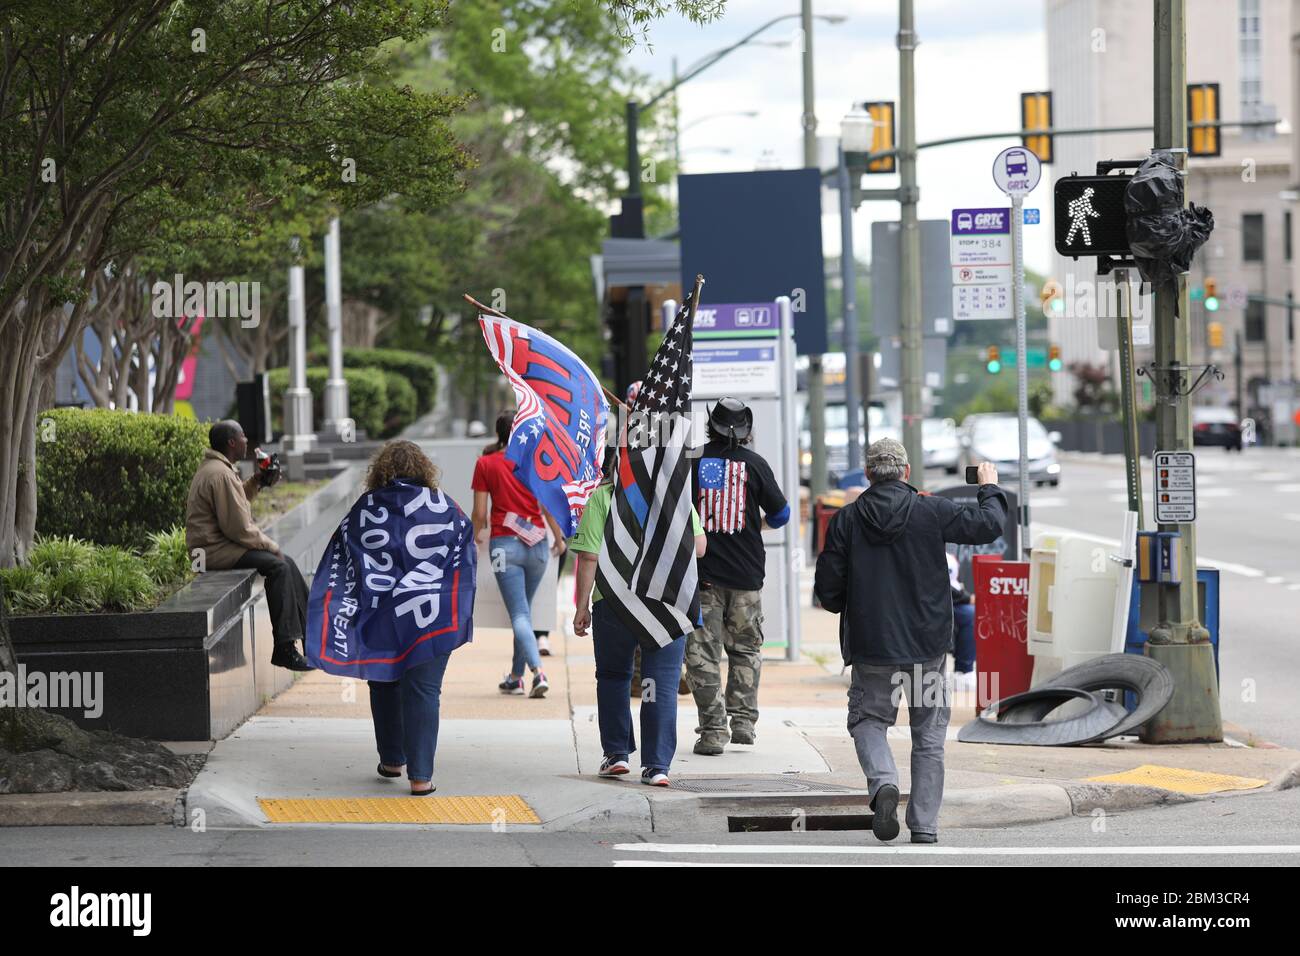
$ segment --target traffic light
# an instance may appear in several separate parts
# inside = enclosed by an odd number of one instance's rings
[[[1223,347],[1224,335],[1224,331],[1222,323],[1218,322],[1210,322],[1207,326],[1207,337],[1209,346],[1214,349],[1219,349]]]
[[[1054,189],[1054,212],[1055,248],[1059,254],[1076,258],[1082,256],[1129,255],[1130,251],[1126,230],[1127,214],[1124,205],[1125,190],[1133,177],[1126,175],[1089,175],[1063,177],[1057,180]]]
[[[1208,312],[1216,312],[1219,307],[1219,301],[1217,295],[1217,281],[1212,278],[1206,278],[1203,285],[1204,293],[1203,305]]]
[[[1048,367],[1051,372],[1060,372],[1063,366],[1060,347],[1056,345],[1050,345],[1048,352]]]
[[[895,149],[895,103],[890,101],[863,102],[862,107],[871,116],[873,127],[871,151],[873,153]],[[867,174],[887,174],[896,172],[896,156],[890,156],[868,162],[866,169]]]
[[[1052,128],[1052,95],[1050,91],[1021,93],[1021,130],[1047,130]],[[1049,163],[1053,161],[1053,136],[1049,134],[1022,136],[1022,144],[1037,156],[1041,163]]]
[[[989,374],[999,374],[1001,370],[1000,349],[996,346],[989,346],[985,351],[986,369]]]
[[[1221,155],[1221,145],[1218,126],[1196,126],[1192,124],[1219,122],[1219,83],[1203,83],[1187,85],[1188,145],[1188,156],[1216,157]]]

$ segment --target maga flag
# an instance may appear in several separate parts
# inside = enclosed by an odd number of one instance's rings
[[[518,408],[504,457],[515,464],[515,474],[559,524],[566,537],[572,536],[590,494],[600,482],[600,460],[608,409],[599,381],[580,358],[551,336],[508,318],[480,312],[479,322],[490,353],[511,383]]]
[[[477,559],[470,521],[447,494],[401,478],[360,498],[336,530],[314,575],[309,599],[305,645],[308,661],[328,673],[376,681],[397,681],[407,667],[422,664],[471,640]]]

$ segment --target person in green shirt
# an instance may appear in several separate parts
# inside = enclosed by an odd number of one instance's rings
[[[612,778],[630,773],[629,757],[636,749],[629,694],[638,642],[595,588],[596,567],[613,493],[613,482],[604,482],[590,496],[576,534],[568,545],[577,557],[577,609],[574,619],[574,634],[584,637],[591,629],[596,667],[598,718],[603,754],[599,775]],[[669,787],[668,771],[676,748],[677,687],[683,664],[686,634],[653,652],[642,648],[642,704],[640,714],[642,745],[642,783]],[[692,525],[697,559],[705,553],[706,539],[700,519],[692,507]],[[605,474],[612,474],[612,449],[606,455]]]

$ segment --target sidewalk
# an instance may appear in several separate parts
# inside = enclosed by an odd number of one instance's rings
[[[543,659],[552,690],[544,700],[504,696],[495,689],[510,660],[511,633],[503,629],[479,629],[473,643],[455,651],[444,684],[435,781],[439,797],[519,797],[537,816],[534,825],[549,830],[700,833],[725,831],[730,826],[766,828],[792,814],[866,814],[865,785],[844,720],[848,674],[841,674],[834,617],[809,607],[804,612],[804,660],[787,664],[775,648],[764,669],[757,742],[753,747],[730,746],[720,758],[693,755],[695,707],[690,695],[679,697],[678,746],[671,791],[643,787],[635,774],[622,780],[602,780],[594,775],[601,756],[595,718],[594,662],[589,639],[552,632],[553,657]],[[941,827],[1001,827],[1079,814],[1198,799],[1182,793],[1143,785],[1088,782],[1088,778],[1151,765],[1252,779],[1251,788],[1300,784],[1290,769],[1300,764],[1300,751],[1225,744],[1152,747],[1129,740],[1082,748],[1005,747],[957,743],[956,730],[974,715],[973,694],[956,697],[947,750],[947,789]],[[373,771],[377,760],[365,684],[314,672],[268,704],[234,734],[217,744],[186,798],[187,819],[201,809],[207,826],[250,827],[321,825],[316,823],[271,823],[258,799],[338,799],[406,796],[405,780],[382,780]],[[908,738],[905,709],[891,733],[906,793]],[[489,828],[492,824],[434,823],[420,825]],[[1245,795],[1250,789],[1222,792],[1214,796]]]

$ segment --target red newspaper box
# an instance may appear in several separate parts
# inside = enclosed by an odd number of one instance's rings
[[[1027,647],[1028,631],[1029,561],[1007,561],[997,555],[975,555],[972,559],[977,682],[977,707],[981,711],[992,702],[1030,689],[1034,664]]]

